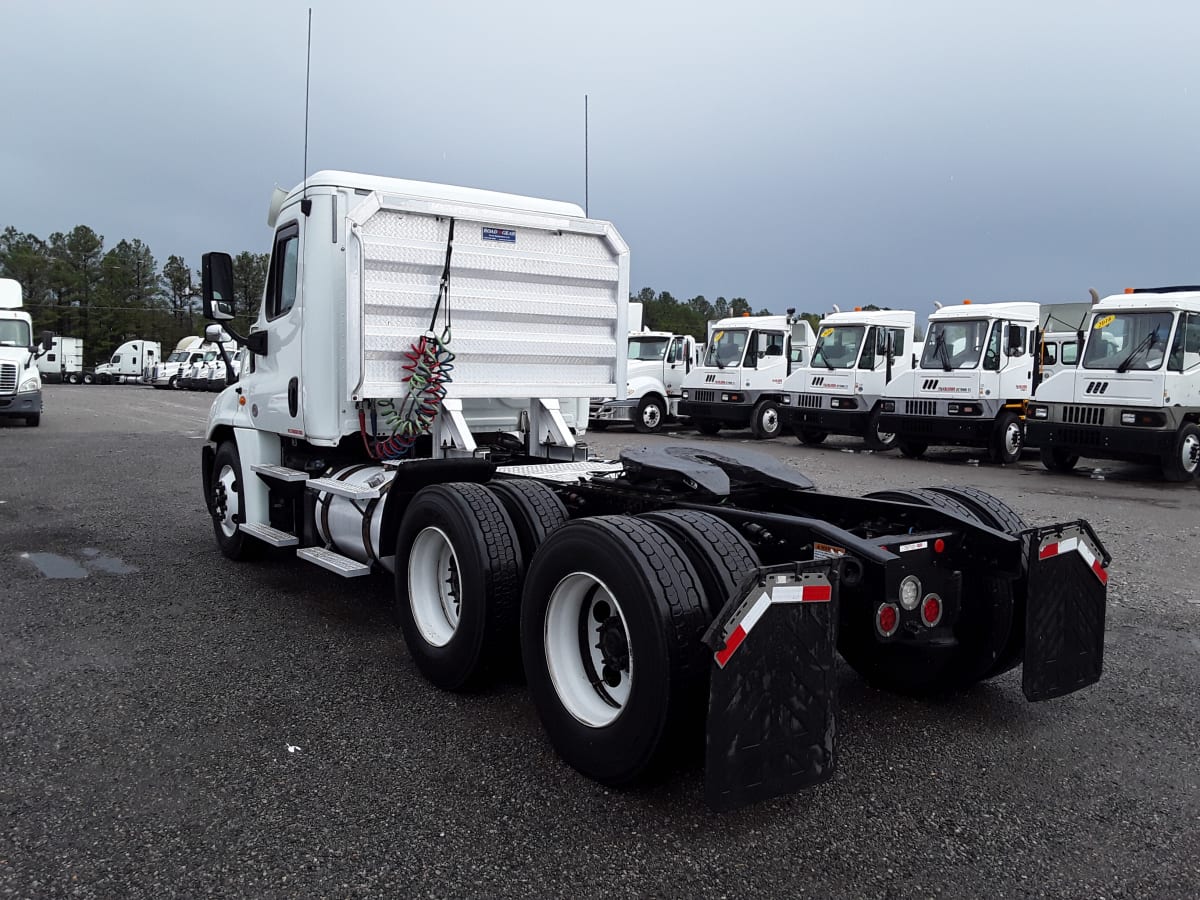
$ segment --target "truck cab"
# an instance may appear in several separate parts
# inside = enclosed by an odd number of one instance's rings
[[[1085,330],[1085,346],[1078,366],[1059,372],[1042,383],[1029,409],[1028,442],[1040,449],[1044,466],[1053,471],[1070,471],[1081,456],[1156,464],[1167,481],[1192,481],[1200,468],[1200,286],[1136,289],[1100,300],[1093,308]]]
[[[42,384],[37,361],[52,345],[52,337],[48,331],[42,335],[40,349],[34,344],[32,320],[28,312],[21,309],[23,298],[21,285],[13,279],[0,279],[0,418],[21,418],[31,427],[39,426],[43,407]]]
[[[1010,463],[1018,460],[1023,443],[1025,408],[1034,391],[1039,317],[1039,304],[1028,302],[1005,302],[976,304],[966,301],[962,305],[940,308],[930,317],[928,333],[914,368],[896,378],[886,389],[878,425],[882,431],[895,434],[897,446],[905,456],[920,457],[931,443],[984,448],[995,462]]]
[[[167,388],[176,389],[180,387],[180,380],[193,363],[199,362],[203,358],[204,350],[209,348],[201,336],[189,336],[181,339],[168,357],[154,366],[151,372],[150,383],[156,388]]]
[[[782,412],[784,421],[804,444],[820,444],[829,433],[862,436],[870,449],[880,451],[890,450],[896,445],[896,436],[879,429],[880,402],[889,383],[912,368],[916,313],[908,310],[856,310],[848,312],[835,312],[822,319],[817,328],[817,338],[807,364],[795,370],[786,380]]]
[[[780,411],[786,394],[784,382],[796,368],[803,365],[814,342],[814,334],[810,324],[790,310],[787,315],[730,317],[709,323],[706,350],[700,364],[684,377],[678,415],[691,418],[692,423],[702,434],[715,435],[723,428],[750,428],[756,439],[773,438],[781,433],[783,425]]]
[[[114,352],[108,363],[101,364],[95,368],[96,379],[102,384],[120,383],[132,379],[138,380],[149,377],[161,356],[160,345],[156,342],[137,339],[123,342]]]
[[[600,401],[591,417],[593,426],[602,429],[612,423],[632,423],[639,433],[652,433],[660,431],[665,423],[678,416],[684,378],[698,362],[697,345],[693,337],[674,333],[644,330],[629,335],[627,354],[627,385],[625,398]]]

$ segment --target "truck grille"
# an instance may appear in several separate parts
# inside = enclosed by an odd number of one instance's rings
[[[13,364],[0,365],[0,391],[11,393],[15,392],[17,376],[17,367]]]
[[[801,408],[814,409],[820,409],[822,404],[822,396],[818,394],[805,393],[797,394],[797,406]]]
[[[711,390],[697,390],[692,392],[692,399],[697,402],[707,402],[709,403],[716,402],[717,398],[716,392]]]
[[[936,416],[936,401],[928,400],[907,400],[905,403],[905,411],[908,415],[931,416]]]
[[[1105,416],[1105,408],[1097,406],[1069,406],[1064,406],[1063,421],[1070,424],[1103,425]]]

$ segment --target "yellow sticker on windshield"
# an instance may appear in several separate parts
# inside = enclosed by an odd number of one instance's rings
[[[1097,318],[1094,324],[1094,329],[1101,329],[1106,327],[1115,321],[1116,316],[1112,314]]]
[[[830,327],[823,330],[820,335],[821,338],[826,338],[830,336],[834,333],[834,328]]]
[[[719,331],[714,334],[713,338],[714,342],[719,342],[724,335],[724,331]]]

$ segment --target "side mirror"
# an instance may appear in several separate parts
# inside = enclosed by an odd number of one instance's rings
[[[219,344],[229,339],[223,327],[218,324],[212,324],[205,327],[205,341],[208,343],[214,343]]]
[[[46,354],[52,349],[53,343],[53,331],[46,330],[42,332],[39,340],[40,350],[36,347],[32,348],[34,352],[35,358]]]
[[[203,309],[205,318],[214,321],[229,321],[233,319],[233,300],[234,294],[232,257],[227,253],[212,252],[204,254],[202,258],[202,287]]]

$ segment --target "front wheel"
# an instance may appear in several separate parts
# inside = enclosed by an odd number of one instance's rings
[[[1041,462],[1046,469],[1050,471],[1064,473],[1071,472],[1079,461],[1079,454],[1073,453],[1065,448],[1043,447],[1040,451]]]
[[[169,378],[168,384],[168,388],[172,390],[179,390],[179,375],[174,375]]]
[[[665,417],[665,412],[663,401],[656,396],[651,395],[643,398],[637,408],[634,424],[636,431],[640,433],[656,433],[661,431]]]
[[[778,404],[771,400],[764,400],[757,405],[752,414],[751,431],[754,438],[759,440],[777,437],[782,429],[782,422],[780,416]]]
[[[881,409],[877,408],[869,416],[867,431],[865,437],[867,448],[877,452],[885,452],[894,449],[899,441],[896,433],[881,431],[880,426]]]
[[[214,522],[214,532],[219,549],[224,556],[235,561],[250,559],[260,554],[263,545],[257,541],[246,537],[239,529],[239,524],[245,521],[245,507],[240,456],[233,441],[226,441],[218,447],[214,459],[210,507]]]
[[[702,590],[697,573],[679,546],[654,524],[626,516],[605,516],[573,521],[555,531],[534,557],[526,578],[521,611],[521,647],[530,693],[553,747],[565,761],[586,776],[610,785],[628,784],[650,774],[669,761],[680,738],[699,737],[709,659],[701,639],[709,620],[699,600]]]
[[[1161,468],[1164,479],[1170,482],[1187,482],[1195,479],[1200,465],[1200,426],[1188,422],[1182,426],[1177,434],[1172,450],[1165,454],[1162,461]]]
[[[1019,417],[1011,411],[1003,411],[997,419],[994,426],[989,451],[992,460],[997,463],[1004,464],[1012,464],[1019,460],[1023,443],[1023,426]]]

